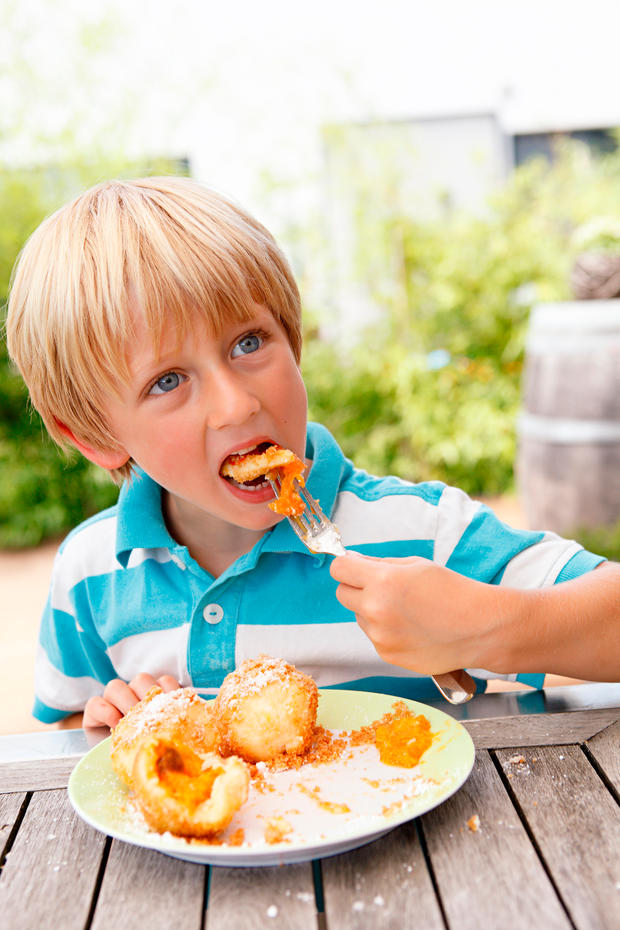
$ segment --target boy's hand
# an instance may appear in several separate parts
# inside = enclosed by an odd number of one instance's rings
[[[340,583],[336,591],[338,601],[355,613],[359,625],[371,640],[379,656],[387,662],[424,674],[436,674],[456,668],[480,665],[480,640],[492,627],[487,618],[493,616],[492,601],[497,589],[465,577],[420,557],[396,558],[373,558],[349,552],[346,556],[338,557],[332,563],[331,574]]]
[[[82,727],[96,727],[107,726],[111,729],[116,726],[122,717],[137,703],[144,698],[149,689],[155,685],[159,685],[165,693],[182,687],[171,675],[164,675],[157,679],[146,673],[140,673],[128,684],[120,679],[113,679],[106,685],[103,695],[90,698],[85,706]]]

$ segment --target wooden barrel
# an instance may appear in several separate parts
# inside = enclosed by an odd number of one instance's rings
[[[523,409],[518,421],[518,451],[516,471],[520,500],[530,527],[571,534],[576,528],[609,525],[620,520],[620,299],[543,304],[534,308],[531,315],[526,346],[523,386]]]

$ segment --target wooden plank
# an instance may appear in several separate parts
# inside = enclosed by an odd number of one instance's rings
[[[88,826],[74,814],[64,790],[36,792],[31,799],[18,833],[8,855],[0,880],[0,911],[4,926],[13,930],[30,930],[39,926],[61,927],[65,930],[81,930],[86,925],[106,838]]]
[[[27,791],[36,791],[42,789],[49,789],[62,788],[67,786],[70,774],[80,758],[79,756],[48,759],[40,759],[22,762],[16,762],[0,763],[0,793]]]
[[[620,721],[599,733],[587,742],[587,747],[598,764],[604,772],[606,777],[616,790],[616,794],[620,796]]]
[[[489,754],[483,751],[477,753],[474,769],[465,785],[450,799],[420,819],[437,885],[449,926],[455,930],[478,930],[482,927],[543,927],[547,930],[567,930],[571,925],[540,862]],[[470,818],[479,817],[478,829],[470,829],[477,825]]]
[[[2,862],[7,842],[12,834],[26,798],[26,793],[16,794],[0,795],[0,862]]]
[[[351,852],[322,860],[322,867],[326,923],[329,930],[351,930],[359,928],[405,927],[405,914],[410,918],[407,923],[430,930],[443,930],[444,923],[417,833],[415,822],[410,822],[376,841]]]
[[[175,859],[157,852],[113,840],[94,914],[92,930],[115,930],[122,927],[145,926],[152,930],[168,930],[176,926],[189,930],[201,930],[204,905],[206,870],[203,866]]]
[[[470,734],[477,749],[488,749],[545,745],[561,745],[584,742],[606,727],[612,725],[620,719],[620,711],[616,708],[598,708],[561,713],[503,717],[461,721]]]
[[[568,911],[579,930],[602,929],[616,930],[620,925],[620,809],[580,748],[576,746],[557,746],[497,752],[497,756],[507,776],[511,776],[509,783]],[[510,762],[520,755],[526,759],[525,763]]]
[[[316,930],[318,923],[311,863],[257,868],[238,868],[212,867],[208,902],[206,930],[262,930],[266,927],[290,930]]]

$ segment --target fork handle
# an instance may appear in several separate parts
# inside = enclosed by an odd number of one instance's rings
[[[445,699],[454,705],[462,704],[470,700],[476,692],[476,684],[469,674],[464,669],[458,669],[453,671],[431,676],[433,681]]]

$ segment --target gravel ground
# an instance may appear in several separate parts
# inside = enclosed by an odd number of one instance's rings
[[[23,551],[0,551],[0,589],[2,596],[0,611],[0,654],[2,658],[2,674],[0,678],[0,732],[5,734],[47,729],[30,715],[33,690],[33,672],[39,620],[47,595],[47,591],[57,544],[53,543]]]

